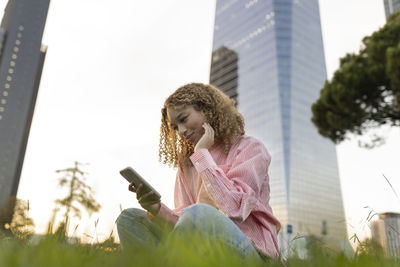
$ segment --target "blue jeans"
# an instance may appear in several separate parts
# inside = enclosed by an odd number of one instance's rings
[[[157,247],[167,232],[168,238],[187,233],[191,234],[198,233],[206,241],[217,240],[223,244],[236,251],[243,257],[252,256],[259,257],[257,252],[249,240],[238,227],[235,223],[216,209],[206,204],[194,204],[182,210],[180,217],[173,229],[166,229],[152,222],[148,219],[145,211],[133,208],[124,210],[117,219],[117,228],[122,248],[127,247],[141,248],[154,246]]]

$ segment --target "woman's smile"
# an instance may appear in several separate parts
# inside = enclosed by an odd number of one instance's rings
[[[194,136],[194,133],[191,133],[191,134],[186,137],[186,138],[189,142],[193,142],[194,141],[192,137]]]

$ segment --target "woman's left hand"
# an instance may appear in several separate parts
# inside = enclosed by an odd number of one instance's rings
[[[139,203],[144,209],[148,211],[155,216],[157,215],[161,207],[161,201],[159,200],[155,200],[152,196],[154,193],[154,191],[149,191],[151,192],[144,193],[143,188],[143,184],[140,184],[136,189],[133,182],[128,186],[129,191],[136,193],[136,197]]]
[[[205,130],[205,132],[198,142],[197,143],[194,149],[195,152],[202,148],[209,149],[214,143],[214,130],[209,123],[205,123],[202,125]]]

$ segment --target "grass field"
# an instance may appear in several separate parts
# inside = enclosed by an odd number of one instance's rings
[[[284,266],[280,260],[273,260],[269,262],[261,262],[254,258],[243,259],[229,249],[221,245],[206,245],[194,240],[192,237],[173,241],[150,249],[140,248],[127,248],[122,250],[116,243],[106,242],[102,244],[69,244],[53,235],[44,238],[38,243],[34,245],[26,241],[9,237],[0,239],[0,267],[8,267],[27,266],[31,267],[48,266],[97,266],[160,266],[164,267],[173,266],[236,266],[240,267],[249,266]],[[305,260],[294,256],[284,261],[286,266],[316,266],[320,267],[341,266],[358,266],[363,267],[374,266],[385,267],[400,266],[400,262],[394,259],[385,258],[381,250],[370,243],[362,244],[357,254],[350,258],[345,257],[343,253],[331,251],[318,241],[308,246],[308,256]]]

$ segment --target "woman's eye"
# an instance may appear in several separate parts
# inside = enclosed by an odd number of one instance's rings
[[[187,116],[183,118],[179,121],[183,123],[184,122],[187,120]]]

